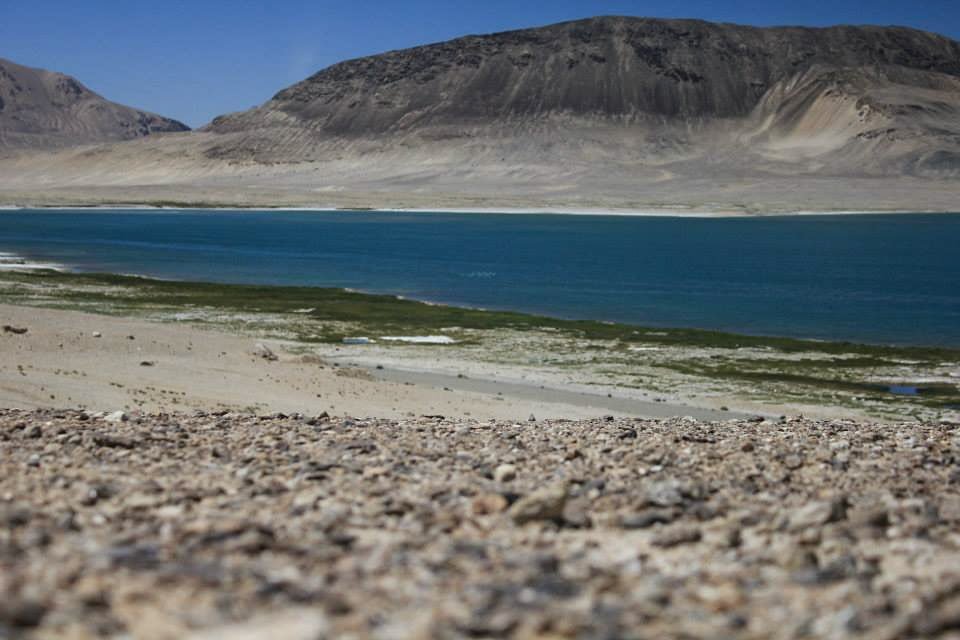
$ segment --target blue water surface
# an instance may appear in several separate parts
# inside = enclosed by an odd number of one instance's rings
[[[717,219],[664,217],[359,212],[22,210],[0,213],[0,250],[87,271],[133,273],[166,278],[228,282],[344,287],[466,306],[516,310],[565,317],[619,321],[648,326],[695,327],[745,333],[870,342],[960,346],[960,214],[823,215]]]

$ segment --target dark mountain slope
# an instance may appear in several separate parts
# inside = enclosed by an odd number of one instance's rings
[[[605,17],[479,37],[475,36],[336,64],[281,92],[257,110],[216,119],[211,129],[222,132],[268,124],[275,114],[283,114],[328,133],[358,135],[408,129],[424,125],[503,121],[561,113],[612,118],[663,118],[687,120],[744,117],[750,113],[774,84],[818,66],[841,68],[896,67],[953,76],[960,75],[960,44],[947,38],[906,28],[855,27],[766,29],[689,20],[659,20],[617,17]]]
[[[180,122],[111,102],[91,91],[75,79],[63,74],[23,66],[0,58],[0,149],[49,149],[83,144],[127,140],[162,132],[188,131],[188,127]]]

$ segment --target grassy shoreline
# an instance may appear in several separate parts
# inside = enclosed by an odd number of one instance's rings
[[[860,408],[884,415],[935,417],[960,408],[960,363],[960,348],[878,345],[734,334],[708,330],[646,327],[586,320],[568,320],[515,312],[471,309],[330,288],[248,285],[162,280],[124,275],[46,271],[24,272],[0,272],[0,302],[183,321],[283,339],[308,347],[335,346],[348,336],[416,335],[442,333],[455,337],[458,346],[433,346],[434,352],[452,358],[473,349],[468,356],[514,363],[539,362],[541,367],[577,372],[587,385],[595,379],[626,388],[651,388],[670,391],[693,386],[701,393],[722,393],[774,402],[787,401]],[[916,394],[891,394],[891,386],[916,387]]]
[[[548,328],[575,333],[584,338],[665,345],[702,346],[732,349],[748,347],[774,349],[789,353],[812,351],[882,357],[960,359],[960,347],[881,344],[745,334],[693,328],[649,326],[585,319],[567,319],[522,312],[480,309],[419,301],[388,294],[376,294],[329,287],[236,284],[199,281],[167,280],[135,275],[71,272],[40,269],[32,271],[0,273],[0,282],[45,283],[78,287],[76,294],[66,293],[62,297],[94,302],[99,295],[87,289],[91,286],[115,287],[120,290],[101,293],[102,301],[135,307],[145,302],[144,293],[156,304],[204,306],[227,310],[267,313],[294,313],[310,307],[309,317],[318,321],[341,322],[361,322],[378,332],[435,329],[455,326],[475,330],[503,329],[526,330]],[[122,294],[126,289],[136,289],[140,293]]]

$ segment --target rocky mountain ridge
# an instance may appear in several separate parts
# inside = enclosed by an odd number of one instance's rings
[[[763,28],[689,20],[601,17],[529,29],[465,38],[338,63],[280,91],[257,108],[216,117],[209,125],[187,135],[157,137],[33,157],[0,165],[12,201],[49,201],[53,186],[61,199],[86,203],[182,199],[189,190],[191,202],[341,206],[495,206],[654,209],[681,207],[704,211],[891,210],[955,210],[956,197],[950,181],[960,175],[960,44],[948,37],[901,27],[852,26]]]
[[[438,139],[508,138],[528,141],[539,148],[560,143],[564,128],[611,126],[625,131],[620,147],[641,146],[644,155],[667,161],[692,155],[703,157],[734,146],[737,164],[756,165],[756,150],[768,160],[798,163],[814,158],[831,172],[904,173],[956,171],[960,164],[960,44],[946,37],[901,27],[762,28],[684,20],[602,17],[539,28],[465,38],[338,63],[282,91],[258,108],[216,118],[205,130],[241,138],[215,148],[214,156],[273,162],[309,160],[328,153],[330,142],[375,137]],[[555,124],[560,130],[548,130],[545,140],[536,140],[541,130]]]
[[[760,28],[691,20],[664,20],[618,17],[602,17],[543,27],[465,38],[338,63],[276,94],[273,99],[250,115],[276,110],[301,118],[318,120],[321,127],[335,133],[358,133],[416,126],[425,122],[531,116],[557,112],[616,117],[660,116],[669,118],[740,117],[749,115],[771,86],[821,65],[837,69],[899,67],[960,77],[960,44],[942,36],[899,27]],[[233,123],[245,123],[243,116],[226,116],[215,121],[211,130],[224,131]],[[364,111],[376,112],[380,117],[364,117]]]

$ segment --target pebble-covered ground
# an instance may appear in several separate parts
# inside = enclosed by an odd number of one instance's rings
[[[278,415],[266,417],[231,414],[88,414],[80,412],[0,410],[0,638],[324,638],[586,637],[591,638],[844,638],[960,637],[960,426],[949,424],[884,425],[808,420],[706,423],[683,419],[492,423],[421,417],[396,421]]]

